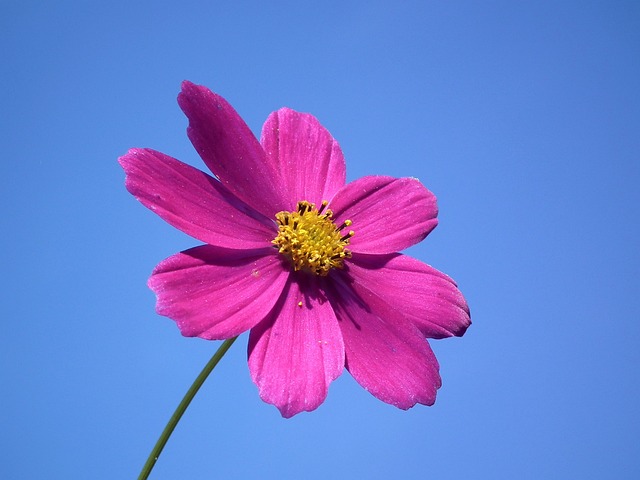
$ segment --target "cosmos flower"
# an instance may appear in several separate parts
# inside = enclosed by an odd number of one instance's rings
[[[283,108],[267,117],[259,142],[242,119],[223,98],[204,87],[184,82],[177,101],[189,120],[188,136],[214,177],[162,153],[148,149],[132,149],[118,160],[126,172],[126,188],[141,202],[173,226],[205,244],[171,256],[157,265],[148,284],[157,296],[157,312],[174,320],[183,335],[213,340],[228,339],[249,330],[248,365],[262,400],[276,406],[284,417],[316,409],[326,398],[329,386],[346,368],[358,383],[377,398],[405,410],[417,404],[433,405],[440,383],[439,366],[426,338],[461,336],[470,324],[469,310],[455,283],[448,276],[417,260],[398,252],[421,241],[437,224],[436,197],[416,179],[368,176],[345,185],[345,162],[339,145],[314,116]]]

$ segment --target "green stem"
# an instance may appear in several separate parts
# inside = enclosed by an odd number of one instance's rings
[[[226,340],[223,342],[195,380],[176,409],[163,431],[150,454],[137,480],[146,480],[148,477],[170,436],[195,395],[209,375],[237,338],[235,337]]]

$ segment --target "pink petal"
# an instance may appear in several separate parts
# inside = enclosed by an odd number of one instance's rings
[[[128,191],[134,195],[140,202],[175,227],[205,243],[233,249],[248,249],[268,246],[277,233],[273,222],[252,210],[233,196],[216,180],[207,174],[164,154],[148,149],[133,149],[118,159],[127,174],[125,185]]]
[[[188,135],[197,151],[210,169],[223,184],[229,190],[240,199],[269,218],[273,218],[276,213],[285,209],[288,205],[286,198],[282,196],[282,187],[280,183],[280,176],[270,163],[266,162],[264,151],[250,129],[229,103],[225,99],[206,88],[186,81],[182,83],[182,90],[178,97],[178,103],[189,120]]]
[[[319,204],[324,200],[330,200],[345,183],[346,169],[343,154],[338,144],[314,116],[286,108],[282,108],[269,116],[262,129],[261,143],[268,159],[280,173],[291,203],[287,209],[295,209],[297,202],[303,200]]]
[[[345,345],[346,367],[356,381],[377,398],[402,409],[409,409],[417,403],[431,405],[435,402],[437,389],[441,386],[438,363],[430,347],[417,327],[408,321],[401,322],[394,318],[381,318],[373,312],[344,284],[336,281],[335,288],[329,291],[331,301],[343,335]]]
[[[206,339],[226,339],[247,331],[263,319],[270,311],[282,292],[288,275],[274,249],[246,251],[226,250],[206,245],[193,248],[168,258],[156,267],[148,283],[157,296],[156,312],[175,320],[183,336],[196,336]]]
[[[347,272],[353,281],[351,286],[375,314],[383,318],[394,318],[394,322],[402,322],[404,318],[414,323],[427,338],[442,338],[452,336],[462,336],[471,323],[467,303],[451,278],[428,265],[408,256],[399,254],[380,256],[354,254],[349,263]]]
[[[314,410],[323,402],[327,395],[329,384],[342,373],[344,362],[344,346],[341,333],[331,306],[327,300],[316,295],[318,290],[307,278],[306,283],[300,284],[295,281],[290,281],[288,287],[268,317],[251,331],[248,350],[249,354],[249,366],[252,378],[259,388],[260,396],[265,402],[275,405],[280,411],[283,417],[288,418],[300,412]],[[301,282],[305,281],[304,277],[298,276]]]
[[[421,241],[437,224],[437,210],[436,197],[415,178],[397,178],[382,176],[367,176],[348,184],[337,192],[330,206],[334,213],[337,225],[350,218],[354,224],[350,227],[355,233],[350,242],[350,248],[353,252],[382,254],[400,251]]]

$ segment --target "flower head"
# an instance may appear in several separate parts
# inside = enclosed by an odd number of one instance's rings
[[[267,117],[259,142],[242,119],[222,97],[205,88],[185,81],[177,101],[189,120],[188,136],[215,178],[162,153],[148,149],[132,149],[118,160],[127,174],[126,188],[141,202],[173,226],[205,243],[163,260],[154,270],[148,284],[157,294],[157,312],[174,320],[183,335],[212,339],[228,339],[250,329],[248,352],[249,370],[263,400],[276,406],[286,418],[318,407],[326,397],[330,383],[346,368],[359,384],[381,400],[406,410],[417,403],[432,405],[441,384],[438,363],[426,339],[462,335],[470,324],[469,310],[455,283],[448,276],[417,260],[397,252],[421,241],[437,224],[436,197],[416,179],[368,176],[345,185],[345,163],[339,145],[314,116],[283,108]]]

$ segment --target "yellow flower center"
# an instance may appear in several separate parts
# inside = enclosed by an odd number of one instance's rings
[[[301,201],[297,205],[297,210],[292,212],[283,211],[276,214],[279,232],[272,242],[278,249],[279,253],[285,255],[290,261],[295,271],[306,270],[320,276],[326,276],[332,268],[343,268],[344,258],[351,258],[351,252],[345,248],[354,234],[353,229],[344,235],[340,233],[342,229],[351,225],[351,220],[346,220],[341,226],[336,226],[332,219],[333,212],[327,208],[328,202],[324,200],[318,210],[313,202]]]

